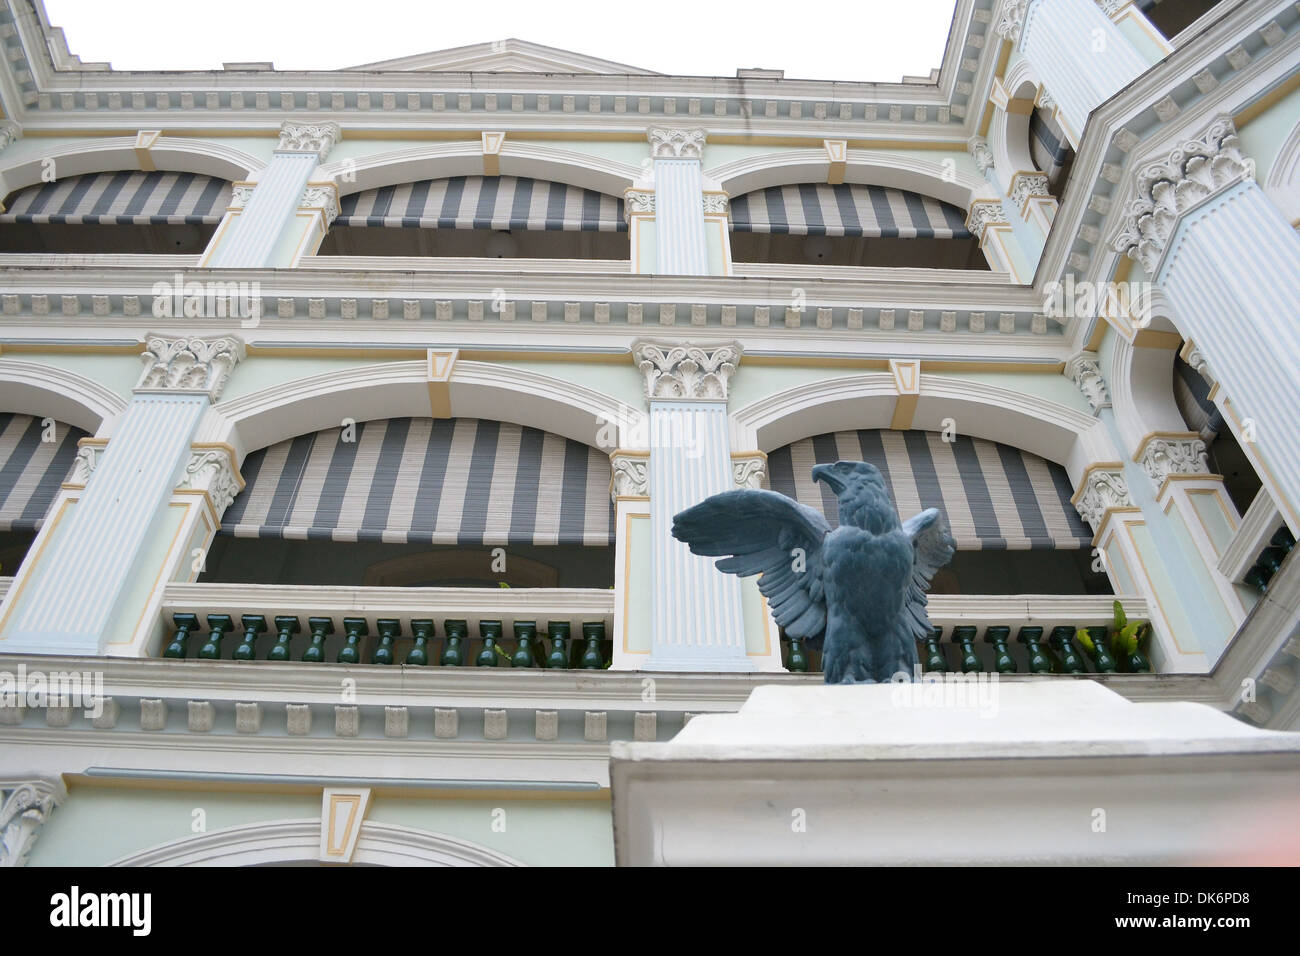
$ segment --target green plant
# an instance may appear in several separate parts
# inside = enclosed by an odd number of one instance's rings
[[[1106,640],[1107,649],[1121,670],[1131,672],[1150,671],[1150,665],[1146,657],[1146,650],[1151,636],[1151,627],[1149,621],[1129,621],[1120,600],[1113,601],[1113,620],[1107,629]],[[1076,628],[1076,641],[1096,660],[1099,652],[1086,626]]]

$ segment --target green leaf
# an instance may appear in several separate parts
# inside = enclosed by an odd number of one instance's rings
[[[1115,628],[1122,631],[1127,626],[1127,619],[1124,610],[1120,601],[1116,600],[1113,602],[1114,620],[1114,624]]]
[[[1095,653],[1096,649],[1094,644],[1086,628],[1078,628],[1076,631],[1076,640],[1084,649],[1090,653]]]
[[[503,588],[508,589],[511,587],[509,584],[504,581],[500,581],[498,584],[499,588]]]

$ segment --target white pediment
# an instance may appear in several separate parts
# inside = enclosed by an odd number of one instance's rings
[[[659,75],[651,71],[628,65],[516,39],[505,39],[366,64],[347,68],[352,71],[547,73]]]

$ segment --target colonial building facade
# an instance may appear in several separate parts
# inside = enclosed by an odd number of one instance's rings
[[[122,73],[74,56],[38,0],[0,0],[0,627],[0,865],[284,863],[612,864],[610,742],[670,741],[695,714],[735,711],[759,684],[817,684],[818,654],[779,632],[754,582],[725,576],[670,537],[674,512],[733,487],[772,488],[835,517],[835,504],[809,476],[813,463],[858,458],[880,466],[902,513],[942,507],[960,551],[934,583],[925,669],[1022,681],[1099,682],[1131,700],[1200,701],[1258,728],[1300,730],[1300,571],[1286,559],[1300,525],[1300,236],[1300,6],[1287,0],[959,0],[941,67],[898,83],[827,83],[747,68],[728,78],[679,76],[513,40],[310,74],[236,62],[218,72]],[[1150,627],[1137,645],[1108,642],[1115,604]]]

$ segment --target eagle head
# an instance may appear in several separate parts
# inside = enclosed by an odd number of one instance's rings
[[[838,461],[833,464],[817,464],[811,471],[812,478],[827,485],[837,497],[839,504],[839,515],[841,523],[853,524],[878,534],[892,530],[898,526],[897,514],[889,497],[887,488],[879,470],[870,463],[858,461]]]

